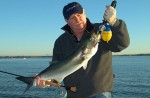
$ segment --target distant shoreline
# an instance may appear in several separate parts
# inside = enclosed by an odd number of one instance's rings
[[[51,58],[53,56],[0,56],[0,58]],[[115,56],[150,56],[150,52],[149,54],[126,54],[116,55],[112,55]]]
[[[116,55],[112,55],[115,56],[150,56],[150,53],[146,54],[126,54]]]

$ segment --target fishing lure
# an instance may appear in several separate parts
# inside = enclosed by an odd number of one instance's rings
[[[112,37],[112,32],[108,23],[104,18],[102,25],[99,27],[99,32],[101,32],[101,35],[102,39],[108,43]],[[112,0],[111,6],[115,8],[117,3],[117,1],[115,0],[113,2]]]

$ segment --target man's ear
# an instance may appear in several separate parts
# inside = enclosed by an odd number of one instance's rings
[[[67,19],[65,19],[66,23],[69,24]]]
[[[83,8],[83,12],[86,17],[86,13],[84,9]]]

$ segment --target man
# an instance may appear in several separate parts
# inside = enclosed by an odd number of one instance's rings
[[[64,79],[64,85],[70,87],[74,86],[78,89],[77,90],[76,92],[67,91],[67,98],[112,98],[113,83],[114,77],[113,78],[112,61],[112,52],[119,52],[127,47],[128,47],[129,43],[130,42],[127,28],[125,23],[123,20],[117,19],[116,15],[116,11],[113,7],[109,6],[107,6],[104,15],[105,20],[110,24],[110,27],[112,31],[112,37],[110,41],[108,43],[101,39],[100,43],[99,44],[97,53],[93,56],[91,60],[88,63],[86,71],[82,68],[81,68],[72,74],[68,76]],[[56,41],[54,46],[52,62],[61,61],[65,59],[68,55],[76,49],[77,49],[81,42],[85,39],[87,35],[92,33],[98,31],[101,24],[99,23],[92,24],[88,18],[87,19],[86,14],[84,10],[80,4],[76,2],[72,2],[63,7],[63,14],[65,19],[67,23],[62,29],[65,31]],[[36,79],[38,80],[37,86],[44,86],[44,82],[40,82],[43,80]]]

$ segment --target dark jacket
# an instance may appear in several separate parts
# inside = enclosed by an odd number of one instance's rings
[[[112,52],[119,52],[124,49],[128,46],[130,41],[129,38],[128,31],[126,25],[123,20],[117,20],[113,27],[111,27],[112,33],[112,37],[110,41],[108,43],[104,41],[101,38],[101,42],[99,44],[98,50],[97,52],[88,63],[87,69],[85,70],[82,68],[81,68],[72,74],[68,76],[64,79],[64,84],[67,86],[76,86],[77,88],[77,92],[75,93],[73,93],[69,91],[67,92],[68,94],[67,98],[87,98],[90,96],[96,95],[97,93],[104,92],[112,91],[113,89],[113,84],[114,76],[113,78],[112,59]],[[87,35],[92,33],[98,31],[100,23],[98,23],[92,24],[87,18],[87,26],[84,34],[81,40],[81,41],[78,41],[76,37],[72,34],[70,27],[67,25],[65,25],[62,29],[65,31],[55,42],[52,61],[60,61],[64,59],[76,49],[77,49],[80,43],[82,41],[86,38]]]

